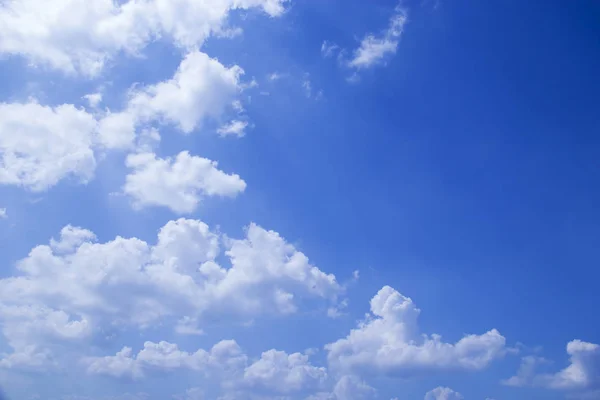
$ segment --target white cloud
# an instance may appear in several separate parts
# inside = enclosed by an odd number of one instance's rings
[[[137,148],[146,151],[152,149],[160,137],[155,129],[138,129],[147,122],[173,123],[183,132],[188,133],[200,127],[206,119],[218,119],[234,101],[240,90],[239,77],[242,72],[241,68],[235,66],[227,68],[217,61],[198,51],[192,51],[182,61],[172,78],[163,82],[139,88],[130,93],[129,101],[124,110],[116,112],[107,111],[91,114],[70,104],[65,104],[55,107],[43,106],[33,100],[27,103],[0,103],[0,183],[20,186],[32,191],[45,191],[67,177],[85,183],[93,178],[96,166],[96,152],[100,150]],[[219,133],[242,135],[247,122],[235,121],[230,125],[222,128]],[[88,101],[93,103],[99,99],[92,97]]]
[[[243,137],[245,134],[245,130],[248,125],[248,122],[244,121],[237,120],[233,120],[233,121],[218,128],[217,133],[221,136],[232,136]]]
[[[303,81],[302,84],[302,86],[305,92],[306,97],[310,98],[312,95],[312,84],[308,76],[308,74]]]
[[[103,96],[102,93],[98,92],[96,93],[91,93],[83,96],[83,100],[84,98],[88,103],[91,108],[97,108],[98,106],[102,101]]]
[[[4,219],[8,218],[8,216],[6,208],[0,208],[0,219]]]
[[[96,161],[92,147],[94,143],[97,124],[93,116],[82,110],[66,104],[55,107],[42,106],[33,100],[28,103],[0,103],[0,184],[18,185],[33,191],[43,191],[56,184],[62,179],[71,177],[81,182],[88,182],[94,175]]]
[[[524,386],[528,385],[534,376],[537,366],[548,363],[548,361],[542,357],[532,356],[526,356],[521,359],[521,363],[517,375],[505,380],[504,379],[502,383],[508,386],[513,386],[517,387]]]
[[[331,392],[318,392],[306,398],[306,400],[369,400],[377,397],[377,393],[375,389],[367,384],[365,381],[354,375],[342,375],[335,384]]]
[[[352,375],[345,375],[339,379],[334,388],[333,393],[335,396],[336,400],[367,400],[375,397],[376,393],[375,389],[359,378]]]
[[[98,140],[101,145],[110,149],[128,149],[133,147],[136,137],[136,123],[135,116],[130,113],[124,112],[119,112],[113,113],[108,109],[103,116],[99,117],[98,134]]]
[[[63,229],[58,239],[32,249],[28,256],[17,263],[18,275],[0,280],[0,320],[7,343],[13,348],[15,357],[20,354],[39,355],[38,359],[49,352],[55,357],[61,357],[63,343],[76,341],[84,343],[104,328],[149,327],[159,323],[182,321],[189,327],[192,320],[202,323],[206,316],[215,315],[248,318],[265,314],[284,314],[295,310],[297,303],[310,298],[319,298],[335,302],[342,289],[333,275],[326,274],[309,263],[308,258],[289,244],[278,234],[250,223],[243,239],[232,239],[212,231],[202,221],[180,219],[168,223],[159,231],[156,244],[152,245],[139,239],[118,237],[105,243],[97,243],[92,232],[69,226]],[[218,264],[216,260],[222,250],[232,266],[227,268]],[[2,359],[5,366],[10,355]]]
[[[136,355],[129,346],[124,348],[113,356],[95,357],[85,357],[82,361],[86,365],[88,373],[110,376],[117,378],[143,379],[149,371],[164,371],[187,370],[195,371],[218,382],[232,394],[245,393],[244,398],[248,397],[249,392],[277,394],[288,394],[308,391],[322,386],[327,378],[326,368],[311,365],[307,356],[299,353],[290,354],[272,349],[263,353],[259,360],[252,363],[236,342],[232,340],[223,340],[215,345],[208,351],[201,349],[191,352],[183,351],[175,344],[163,341],[156,343],[147,341]],[[350,393],[362,387],[360,382],[356,383],[344,381],[340,390]],[[341,400],[350,399],[350,397],[337,397]],[[192,394],[201,394],[197,390]]]
[[[165,123],[172,123],[185,133],[189,133],[200,127],[203,121],[208,118],[217,119],[234,100],[240,90],[239,79],[243,72],[239,66],[226,67],[217,60],[199,51],[191,51],[182,61],[173,77],[166,81],[134,90],[131,94],[128,104],[128,112],[133,114],[137,120],[142,122],[156,120]]]
[[[267,79],[272,82],[274,82],[287,77],[290,75],[287,73],[274,72],[267,75]]]
[[[89,76],[98,75],[107,63],[120,53],[136,55],[151,41],[160,38],[165,38],[180,48],[189,49],[202,45],[208,36],[215,34],[228,36],[227,32],[239,32],[239,29],[228,29],[225,25],[230,9],[260,8],[273,17],[283,13],[285,0],[217,0],[208,2],[196,0],[154,0],[142,1],[128,0],[120,2],[109,0],[55,0],[51,2],[43,0],[22,0],[1,3],[0,8],[0,24],[3,28],[3,33],[0,37],[0,52],[7,54],[17,54],[27,58],[31,63],[45,65],[70,73],[79,73]]]
[[[462,400],[465,398],[461,394],[447,387],[438,387],[426,393],[424,400]]]
[[[185,134],[200,129],[206,120],[218,120],[228,108],[235,108],[236,97],[243,88],[239,80],[244,71],[238,66],[226,67],[217,60],[199,51],[192,51],[184,57],[172,78],[152,85],[142,86],[131,89],[126,107],[122,111],[113,112],[109,110],[99,117],[99,142],[107,148],[127,149],[134,147],[138,128],[150,123],[173,124]],[[244,123],[237,123],[218,133],[243,135]]]
[[[299,353],[288,354],[282,351],[270,350],[263,353],[260,359],[245,369],[244,376],[244,381],[248,386],[263,388],[279,393],[289,393],[313,388],[317,388],[323,384],[327,378],[327,373],[325,368],[311,365],[307,355]]]
[[[105,375],[119,378],[142,379],[148,370],[157,369],[164,371],[182,369],[187,369],[202,372],[206,374],[214,374],[218,371],[228,370],[242,371],[247,361],[247,356],[243,354],[237,343],[231,340],[225,340],[216,344],[208,351],[200,349],[192,353],[180,350],[177,345],[163,341],[157,343],[146,341],[142,350],[135,355],[130,347],[125,347],[114,356],[96,357],[87,357],[82,360],[87,366],[88,373],[93,374]]]
[[[379,64],[384,61],[387,56],[392,55],[396,53],[400,38],[403,32],[404,26],[407,20],[407,13],[405,9],[397,7],[394,14],[390,19],[389,26],[382,34],[378,36],[371,34],[365,36],[362,40],[359,47],[353,52],[352,58],[348,61],[348,65],[353,68],[360,69],[364,69]],[[325,52],[331,52],[331,48],[325,47]]]
[[[411,300],[390,287],[385,285],[371,300],[371,313],[346,337],[326,346],[330,366],[338,370],[355,370],[403,375],[417,374],[426,370],[453,369],[463,369],[476,370],[484,368],[493,360],[505,354],[505,338],[494,329],[482,335],[468,335],[454,344],[443,342],[440,335],[419,335],[417,321],[420,311]]]
[[[563,389],[567,390],[578,389],[586,389],[597,388],[600,384],[600,345],[581,341],[582,340],[573,340],[566,345],[567,354],[570,356],[570,363],[567,367],[556,373],[537,373],[536,370],[540,365],[549,363],[541,357],[528,356],[523,358],[517,375],[503,381],[504,384],[512,386],[534,386],[545,387],[553,389]]]
[[[327,58],[333,56],[336,52],[340,51],[340,47],[336,44],[325,40],[322,44],[321,49],[321,53],[323,57]]]
[[[245,190],[247,184],[236,174],[227,174],[217,168],[217,163],[208,159],[190,155],[188,152],[181,152],[174,159],[168,158],[164,159],[158,158],[154,153],[141,153],[129,155],[126,160],[126,165],[133,171],[127,175],[123,191],[127,195],[131,197],[136,207],[155,206],[162,206],[167,207],[177,213],[189,213],[194,212],[203,196],[221,196],[234,197]]]

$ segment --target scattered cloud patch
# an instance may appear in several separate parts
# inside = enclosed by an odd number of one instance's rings
[[[579,340],[573,340],[567,344],[566,350],[570,358],[570,364],[565,368],[555,373],[538,373],[537,368],[545,364],[549,363],[541,357],[529,356],[523,358],[518,373],[514,376],[502,382],[510,386],[535,386],[561,390],[596,389],[600,386],[600,345]]]
[[[224,340],[214,345],[209,351],[200,349],[192,353],[180,350],[177,345],[164,341],[157,343],[146,341],[142,350],[135,355],[130,347],[125,347],[114,356],[94,357],[83,358],[83,363],[87,365],[87,373],[109,376],[119,378],[139,379],[144,378],[148,370],[157,369],[165,371],[181,369],[187,369],[213,375],[218,371],[222,372],[228,368],[235,367],[236,371],[242,370],[247,361],[247,356],[243,354],[237,343],[231,340]]]
[[[97,126],[95,118],[87,112],[67,103],[56,107],[43,106],[33,100],[27,103],[0,103],[0,184],[16,185],[35,192],[41,192],[57,184],[60,180],[69,177],[83,183],[87,182],[93,178],[96,165],[96,160],[93,149]]]
[[[329,366],[337,370],[392,374],[404,376],[418,374],[424,371],[450,369],[481,370],[495,359],[503,356],[505,352],[505,339],[497,330],[493,329],[481,335],[468,335],[454,344],[443,342],[440,335],[419,335],[417,321],[420,311],[410,298],[404,296],[389,286],[385,286],[371,299],[371,312],[347,337],[327,345]]]
[[[102,93],[98,92],[96,93],[91,93],[83,96],[83,100],[84,98],[88,103],[88,105],[92,108],[97,108],[98,106],[102,101],[103,96]]]
[[[185,133],[189,133],[201,127],[202,122],[208,118],[218,118],[232,102],[241,89],[239,80],[244,71],[238,66],[226,67],[217,60],[199,51],[191,51],[182,61],[173,77],[166,81],[132,90],[128,104],[127,112],[135,116],[135,120],[141,122],[153,121],[157,120],[162,123],[172,123]]]
[[[139,153],[127,155],[126,166],[133,171],[126,176],[126,181],[122,192],[131,198],[135,207],[140,208],[151,206],[157,206],[168,207],[174,212],[181,214],[193,212],[198,206],[204,196],[215,196],[234,197],[245,190],[246,184],[237,174],[228,174],[218,169],[218,163],[205,158],[191,155],[185,151],[180,153],[173,159],[169,158],[163,159],[158,157],[153,153]]]
[[[321,54],[324,58],[328,58],[331,57],[341,50],[339,46],[336,44],[326,40],[322,42],[321,50]]]
[[[308,355],[298,353],[288,354],[282,351],[270,350],[262,353],[261,358],[246,368],[244,372],[244,382],[251,387],[258,387],[276,393],[290,393],[310,389],[315,389],[321,387],[325,382],[328,376],[325,367],[317,367],[310,364]]]
[[[245,134],[245,130],[248,126],[248,122],[239,120],[234,120],[218,128],[217,133],[221,136],[225,137],[226,136],[230,136],[243,137]]]
[[[378,34],[370,33],[364,36],[359,45],[356,49],[349,51],[332,42],[325,40],[321,46],[321,54],[323,58],[331,58],[335,56],[341,66],[348,68],[353,70],[352,74],[345,79],[350,83],[356,83],[361,79],[357,71],[368,69],[377,65],[381,65],[386,63],[388,59],[396,53],[407,20],[408,10],[400,5],[394,9],[394,12],[390,18],[387,28]]]
[[[407,11],[401,7],[397,7],[394,13],[390,19],[388,28],[381,35],[368,34],[362,40],[359,47],[353,51],[352,58],[347,62],[350,67],[358,69],[364,69],[383,63],[387,56],[395,54],[407,20]]]
[[[166,1],[152,0],[142,2],[131,0],[116,2],[101,0],[91,0],[84,2],[77,0],[60,0],[50,3],[44,0],[25,0],[16,2],[3,2],[0,6],[0,24],[3,28],[3,34],[0,38],[0,53],[20,55],[32,63],[49,67],[73,74],[79,74],[90,77],[98,76],[109,63],[119,54],[138,55],[151,41],[161,38],[182,49],[199,48],[210,35],[230,36],[234,33],[239,33],[239,29],[227,29],[225,25],[231,10],[259,8],[271,16],[280,16],[285,10],[285,0],[219,0],[208,2],[200,2],[193,0]]]
[[[438,387],[426,393],[424,400],[462,400],[465,398],[461,394],[447,387]]]
[[[136,238],[119,238],[99,244],[91,231],[71,226],[63,227],[59,237],[32,249],[27,257],[17,262],[17,275],[0,279],[0,320],[4,337],[13,352],[0,358],[0,365],[11,368],[22,366],[38,368],[47,367],[70,354],[64,350],[71,348],[78,353],[85,354],[84,350],[68,346],[87,342],[105,329],[146,328],[171,321],[174,327],[179,320],[179,331],[197,321],[195,329],[202,329],[204,317],[214,315],[248,319],[261,315],[283,315],[295,311],[297,302],[309,299],[320,299],[328,303],[335,302],[343,290],[333,275],[325,273],[310,263],[307,257],[275,232],[266,230],[253,223],[248,226],[243,239],[234,239],[212,230],[204,223],[197,220],[180,219],[169,222],[160,229],[155,245]],[[134,377],[141,372],[130,362],[132,353],[125,349],[117,358],[99,362],[91,369],[100,373],[114,363],[128,371],[112,373]],[[221,266],[216,259],[222,251],[229,266]]]

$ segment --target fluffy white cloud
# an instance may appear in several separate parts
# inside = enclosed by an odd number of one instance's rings
[[[465,398],[461,394],[447,387],[438,387],[426,393],[424,400],[462,400]]]
[[[333,391],[336,400],[366,400],[375,397],[376,391],[364,381],[357,377],[352,375],[345,375],[340,378],[336,384]]]
[[[553,389],[586,389],[597,388],[600,384],[600,345],[581,341],[582,340],[573,340],[567,344],[566,350],[570,358],[570,364],[562,370],[556,373],[537,373],[536,370],[540,365],[549,363],[544,359],[539,357],[529,356],[523,358],[518,373],[514,376],[504,381],[504,384],[512,386],[536,386],[545,387]]]
[[[123,110],[113,112],[109,110],[99,117],[99,142],[109,148],[127,149],[134,146],[138,129],[149,124],[156,123],[173,125],[183,132],[188,133],[201,128],[206,119],[219,121],[228,108],[235,109],[236,97],[243,89],[243,85],[239,80],[244,71],[238,66],[226,67],[217,60],[197,50],[191,50],[183,59],[171,78],[151,85],[139,86],[130,91],[127,104]],[[248,123],[234,120],[230,125],[222,127],[218,133],[222,135],[233,134],[241,136]]]
[[[348,61],[348,65],[353,68],[362,69],[371,67],[380,63],[388,56],[396,53],[400,38],[403,32],[404,26],[407,20],[407,11],[399,6],[395,10],[394,14],[390,19],[389,26],[382,34],[378,36],[371,34],[365,36],[362,40],[359,47],[353,52],[352,58]],[[332,47],[324,41],[321,52],[325,55],[331,55],[336,48]]]
[[[234,120],[218,128],[217,133],[221,136],[234,136],[241,137],[245,135],[245,130],[249,123],[245,121]]]
[[[17,263],[18,275],[0,280],[0,319],[4,336],[16,354],[45,354],[66,341],[87,340],[107,327],[147,327],[167,321],[179,321],[188,327],[208,315],[252,317],[266,313],[284,314],[294,311],[298,302],[308,298],[322,298],[334,302],[342,289],[333,275],[328,275],[309,263],[308,258],[289,244],[278,233],[250,224],[243,239],[231,239],[212,231],[201,221],[180,219],[168,223],[159,231],[156,244],[152,245],[139,239],[118,237],[105,243],[98,243],[90,231],[69,226],[62,229],[60,238],[32,249],[28,256]],[[222,267],[216,260],[223,248],[231,267]]]
[[[163,341],[158,343],[145,342],[142,349],[136,354],[127,346],[113,356],[95,357],[87,357],[82,360],[86,366],[88,373],[110,376],[118,378],[137,379],[143,378],[151,371],[191,370],[217,381],[229,393],[237,398],[249,398],[249,393],[289,394],[311,390],[322,386],[327,378],[326,368],[311,365],[306,355],[298,353],[288,354],[282,351],[270,350],[263,353],[258,361],[250,363],[249,358],[234,340],[223,340],[215,345],[208,351],[201,349],[191,352],[183,351],[175,344]],[[343,390],[349,394],[361,388],[361,383],[342,381]],[[352,397],[337,397],[341,400],[349,399]]]
[[[324,383],[327,378],[327,373],[325,368],[311,365],[307,355],[299,353],[288,354],[282,351],[270,350],[263,353],[260,359],[245,369],[244,376],[244,381],[248,386],[262,388],[279,393],[287,393],[314,388],[318,387]]]
[[[100,143],[107,148],[130,149],[136,145],[140,147],[140,135],[138,131],[149,124],[172,124],[185,134],[201,128],[206,119],[219,121],[228,108],[235,109],[237,102],[236,97],[243,89],[240,78],[244,71],[239,66],[226,67],[217,60],[197,50],[193,50],[185,56],[171,78],[152,85],[139,86],[130,91],[127,104],[122,111],[109,111],[97,116],[99,120],[98,134]],[[234,134],[241,136],[247,123],[236,122],[219,130],[219,135]],[[158,133],[154,130],[154,136],[158,137]]]
[[[87,371],[92,374],[106,375],[121,378],[138,379],[144,377],[146,372],[150,370],[164,370],[188,369],[214,375],[218,371],[228,371],[238,372],[242,371],[247,362],[247,356],[243,354],[237,343],[231,340],[225,340],[216,344],[208,351],[200,349],[192,353],[180,350],[177,345],[163,341],[157,343],[145,341],[143,349],[134,355],[131,348],[125,347],[114,356],[96,357],[88,357],[83,360],[87,367]]]
[[[371,314],[344,338],[326,346],[330,365],[338,370],[355,370],[404,375],[417,374],[425,370],[446,369],[468,369],[475,370],[484,368],[493,360],[505,354],[505,338],[495,329],[481,335],[468,335],[454,344],[443,342],[441,336],[435,334],[419,336],[417,322],[420,311],[410,298],[404,296],[389,286],[385,286],[371,299]]]
[[[108,110],[103,114],[105,115],[98,116],[98,141],[103,147],[111,149],[129,149],[133,147],[136,137],[136,120],[133,114],[126,112],[118,112],[114,113]]]
[[[138,121],[158,120],[162,122],[174,124],[185,133],[189,133],[200,126],[204,119],[211,118],[217,119],[234,100],[240,89],[239,80],[244,71],[238,66],[226,67],[217,60],[199,51],[192,51],[185,56],[172,79],[153,85],[143,87],[133,91],[129,100],[127,112],[133,114]]]
[[[6,208],[0,208],[0,219],[4,219],[8,218],[8,216]]]
[[[57,184],[60,180],[71,177],[86,183],[93,178],[96,165],[96,152],[111,149],[133,149],[150,150],[160,138],[156,130],[143,128],[148,123],[170,123],[187,133],[199,128],[206,119],[218,120],[228,107],[232,107],[241,88],[239,81],[242,70],[236,66],[228,68],[200,51],[191,51],[182,61],[171,79],[152,85],[141,87],[131,92],[127,105],[123,110],[115,112],[109,110],[92,114],[69,104],[52,107],[41,105],[34,101],[27,103],[0,103],[0,184],[18,185],[33,191],[43,191]],[[211,193],[229,195],[245,184],[235,175],[220,175],[209,161],[196,157],[186,157],[197,173],[203,169],[211,173],[205,177],[210,181],[217,179],[221,182],[203,182],[209,186],[194,190]],[[242,135],[247,123],[235,121],[219,130],[220,135],[230,134]],[[139,165],[137,161],[150,156],[134,155],[130,159],[132,165]],[[194,189],[179,180],[171,184]],[[95,95],[87,99],[93,104],[100,99]],[[186,158],[182,153],[177,157],[182,163]],[[193,201],[197,202],[199,197],[192,193]],[[193,209],[188,200],[187,210]],[[149,197],[142,194],[140,201]],[[155,166],[162,161],[154,160]],[[173,202],[180,203],[181,197]]]
[[[97,92],[95,93],[91,93],[83,96],[82,98],[86,100],[91,108],[97,108],[98,106],[102,101],[103,96],[101,92]]]
[[[72,177],[83,182],[91,180],[95,171],[96,161],[92,148],[97,124],[92,115],[71,105],[62,105],[55,107],[43,106],[34,101],[27,103],[0,103],[0,184],[18,185],[33,191],[43,191],[54,185],[63,178]]]
[[[354,375],[343,375],[335,383],[331,392],[318,392],[306,398],[306,400],[368,400],[376,398],[377,393],[375,389],[367,384],[365,381]]]
[[[116,2],[112,0],[57,0],[50,2],[43,0],[21,0],[0,3],[0,23],[3,33],[0,37],[0,53],[22,55],[35,64],[42,64],[71,73],[79,73],[90,76],[98,75],[107,63],[118,53],[138,54],[150,41],[164,37],[178,47],[189,49],[201,45],[212,33],[228,37],[227,33],[238,30],[227,30],[226,23],[229,12],[233,9],[260,8],[273,17],[279,15],[284,11],[285,0],[216,0],[212,1],[192,0],[150,0],[144,1],[128,0]]]
[[[190,155],[188,152],[181,152],[173,159],[158,159],[154,153],[141,153],[129,155],[126,160],[126,165],[133,171],[127,175],[123,191],[127,195],[131,197],[136,207],[153,206],[162,206],[167,207],[177,213],[189,213],[195,210],[203,196],[224,196],[233,197],[246,189],[246,183],[236,174],[227,174],[217,168],[217,163],[208,159]]]

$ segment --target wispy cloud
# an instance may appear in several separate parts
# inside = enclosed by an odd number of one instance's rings
[[[383,62],[387,56],[395,54],[407,20],[407,11],[403,8],[398,6],[390,19],[389,24],[387,29],[379,35],[367,34],[362,40],[359,47],[353,53],[352,58],[348,61],[348,65],[353,68],[360,69],[368,68]],[[332,47],[328,47],[324,50],[328,51]]]

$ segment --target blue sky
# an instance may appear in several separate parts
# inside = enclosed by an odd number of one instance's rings
[[[447,1],[152,0],[140,1],[0,1],[0,62],[4,78],[0,82],[0,384],[8,398],[74,400],[353,399],[443,400],[600,399],[600,324],[596,321],[600,231],[599,100],[600,50],[598,46],[600,7],[597,2]]]

